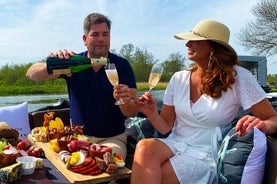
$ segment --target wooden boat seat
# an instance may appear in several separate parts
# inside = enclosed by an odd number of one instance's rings
[[[42,126],[43,124],[44,118],[44,114],[50,111],[55,112],[55,115],[53,116],[61,118],[65,126],[68,125],[70,125],[70,119],[69,108],[64,108],[62,109],[58,109],[46,110],[30,112],[29,115],[29,122],[30,128],[31,130],[36,127]]]

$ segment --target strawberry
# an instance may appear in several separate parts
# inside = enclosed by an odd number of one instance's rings
[[[122,154],[120,153],[119,153],[115,156],[120,160],[124,159],[122,158]]]

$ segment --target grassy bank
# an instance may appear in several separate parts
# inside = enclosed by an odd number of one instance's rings
[[[67,89],[66,86],[62,85],[63,86],[58,86],[38,85],[34,85],[32,86],[1,86],[0,91],[0,96],[8,96],[27,95],[47,94],[63,94],[67,93]],[[147,90],[149,89],[149,86],[147,82],[140,82],[142,83],[137,83],[137,87],[138,91]],[[161,82],[153,89],[158,90],[165,90],[168,83],[166,82]]]
[[[141,82],[137,83],[137,90],[140,91],[144,91],[149,89],[149,85],[148,82]],[[159,83],[158,83],[156,87],[153,89],[158,90],[162,90],[166,89],[168,83],[166,82],[161,82]]]
[[[32,86],[1,86],[0,95],[1,96],[11,96],[24,95],[28,95],[45,94],[63,94],[67,93],[67,90],[65,86],[51,86],[51,87],[43,85],[34,85]]]
[[[31,86],[1,86],[0,89],[0,96],[10,96],[25,95],[29,95],[48,94],[65,94],[67,93],[67,89],[65,85],[58,86],[38,85],[35,85]],[[145,91],[149,89],[149,86],[147,82],[141,82],[137,83],[137,90],[140,91]],[[168,82],[159,82],[157,86],[153,89],[158,90],[165,90],[168,84]],[[277,89],[275,88],[271,88],[271,92],[277,92]]]

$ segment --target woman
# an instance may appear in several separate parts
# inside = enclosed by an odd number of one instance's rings
[[[168,183],[172,184],[177,183],[215,183],[217,179],[216,176],[216,163],[215,161],[218,148],[217,144],[231,127],[231,122],[236,116],[240,107],[244,109],[251,109],[253,116],[247,115],[243,117],[237,122],[236,130],[241,137],[255,126],[265,133],[271,134],[277,131],[277,114],[274,109],[266,98],[266,94],[249,71],[239,66],[236,52],[228,43],[230,34],[229,30],[224,24],[211,20],[203,20],[190,32],[175,35],[175,39],[188,40],[186,44],[188,49],[187,58],[195,62],[195,65],[191,68],[183,71],[177,72],[172,76],[165,93],[161,113],[159,114],[156,108],[156,103],[150,93],[146,93],[140,97],[136,103],[154,126],[159,132],[163,133],[172,132],[166,139],[146,139],[142,140],[137,144],[133,162],[131,183]]]

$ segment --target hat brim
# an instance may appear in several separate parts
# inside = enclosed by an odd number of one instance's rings
[[[185,32],[187,33],[183,33],[175,34],[174,37],[179,40],[190,40],[194,41],[209,40],[216,42],[220,44],[225,47],[236,55],[237,55],[236,51],[228,44],[222,41],[215,39],[203,37],[199,35],[194,34],[191,32]]]

